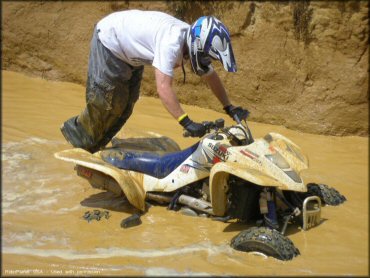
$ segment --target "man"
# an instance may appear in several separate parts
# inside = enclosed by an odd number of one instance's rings
[[[193,71],[205,80],[228,114],[232,117],[236,114],[241,119],[245,119],[248,115],[248,111],[231,105],[225,89],[219,77],[211,65],[211,58],[220,60],[227,71],[236,73],[236,65],[227,28],[217,19],[211,16],[201,17],[192,26],[165,13],[153,11],[128,10],[113,13],[100,20],[97,24],[91,41],[86,94],[86,107],[81,114],[68,120],[62,125],[61,130],[66,140],[74,146],[85,149],[93,153],[105,146],[122,127],[131,114],[135,103],[138,99],[144,64],[152,64],[155,68],[155,76],[158,95],[167,110],[188,132],[192,137],[201,137],[206,134],[205,127],[200,123],[193,122],[182,108],[172,88],[174,69],[183,64],[183,60],[190,59]]]

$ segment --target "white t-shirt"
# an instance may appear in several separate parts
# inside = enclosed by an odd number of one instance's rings
[[[113,13],[105,17],[97,23],[98,35],[101,42],[107,48],[118,58],[133,66],[138,66],[146,64],[151,64],[156,68],[166,75],[173,76],[173,70],[175,66],[181,64],[182,56],[182,49],[186,40],[186,32],[190,25],[165,13],[153,11],[127,10]]]

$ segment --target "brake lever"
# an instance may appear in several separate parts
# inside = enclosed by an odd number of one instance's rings
[[[246,119],[244,119],[244,121],[247,132],[249,138],[247,139],[249,139],[249,143],[253,143],[254,141],[253,137],[252,136],[251,132],[247,123]]]
[[[241,124],[241,121],[237,115],[238,114],[234,114],[233,116],[235,121],[238,123],[236,124]]]
[[[206,129],[206,133],[210,133],[211,129],[215,127],[214,123],[209,121],[203,121],[202,124],[205,128]]]

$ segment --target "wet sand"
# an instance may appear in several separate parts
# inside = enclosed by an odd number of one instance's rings
[[[348,201],[338,207],[325,206],[322,210],[323,224],[306,232],[288,230],[289,236],[302,254],[291,261],[286,262],[236,251],[229,247],[229,240],[246,226],[216,222],[209,219],[185,216],[160,206],[152,206],[142,218],[142,225],[128,229],[121,229],[120,221],[134,211],[123,199],[93,188],[87,182],[76,175],[72,165],[54,158],[53,153],[71,148],[58,129],[64,120],[79,113],[84,106],[84,87],[70,83],[53,82],[27,77],[18,73],[2,71],[2,253],[2,275],[160,275],[248,275],[294,275],[368,275],[368,221],[369,217],[368,198],[368,137],[334,137],[308,134],[292,131],[283,127],[251,122],[250,126],[255,137],[260,137],[271,131],[283,134],[298,144],[309,157],[310,167],[303,175],[305,182],[315,182],[324,183],[334,187],[347,197]],[[182,129],[165,110],[158,99],[140,97],[133,115],[117,136],[121,138],[162,135],[172,137],[183,148],[192,145],[197,139],[181,137]],[[183,106],[191,118],[198,121],[225,118],[227,125],[232,123],[224,114],[191,106]],[[85,212],[94,208],[110,210],[111,218],[88,222],[81,218]]]

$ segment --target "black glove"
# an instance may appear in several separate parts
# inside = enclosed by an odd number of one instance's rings
[[[249,111],[240,107],[241,106],[236,107],[232,105],[228,105],[223,108],[228,115],[233,119],[235,120],[234,118],[235,114],[239,119],[240,121],[245,120],[246,120],[249,115]]]
[[[190,135],[192,137],[201,137],[205,135],[206,131],[206,130],[205,126],[199,123],[196,123],[191,120],[189,120],[191,119],[187,116],[180,121],[179,122],[186,130]]]

